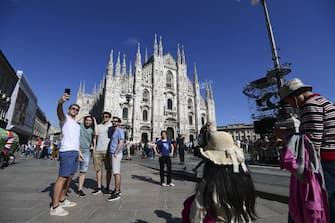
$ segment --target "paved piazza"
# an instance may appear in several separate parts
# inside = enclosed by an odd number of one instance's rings
[[[73,184],[69,196],[69,200],[79,202],[76,207],[66,209],[71,213],[65,217],[57,217],[49,215],[49,207],[51,203],[51,195],[54,182],[58,173],[58,162],[53,160],[37,160],[30,158],[25,158],[17,157],[17,163],[0,171],[1,180],[0,185],[0,222],[72,222],[106,222],[131,223],[168,223],[181,222],[181,212],[184,199],[193,193],[195,184],[191,177],[187,177],[187,174],[183,175],[181,167],[177,164],[178,160],[173,158],[173,170],[174,172],[173,181],[177,186],[173,188],[162,188],[159,184],[158,159],[145,159],[135,158],[131,161],[122,161],[122,195],[120,200],[109,203],[103,195],[96,196],[90,195],[95,186],[95,173],[91,161],[85,184],[84,192],[86,192],[88,196],[81,198],[75,195],[74,191],[75,185]],[[282,223],[287,222],[287,204],[258,198],[257,201],[257,213],[260,217],[256,222],[260,222]],[[193,155],[186,155],[186,162],[192,159]],[[187,169],[191,168],[187,165]]]

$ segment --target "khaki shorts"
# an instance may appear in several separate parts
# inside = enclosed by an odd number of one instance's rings
[[[111,167],[109,154],[107,152],[97,151],[95,152],[93,152],[93,162],[95,170],[98,171],[102,169],[102,165],[104,164],[106,170],[110,170]]]
[[[120,174],[120,170],[121,162],[123,156],[122,152],[118,154],[117,153],[116,159],[113,154],[110,154],[112,165],[112,173],[115,174]]]

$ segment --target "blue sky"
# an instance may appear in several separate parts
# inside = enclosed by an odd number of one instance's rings
[[[193,64],[196,62],[200,81],[212,80],[216,107],[216,118],[219,125],[235,123],[252,123],[250,105],[246,96],[241,93],[246,83],[265,76],[267,70],[273,67],[270,48],[262,6],[252,6],[249,0],[195,0],[191,1],[173,0],[168,1],[152,0],[135,1],[69,0],[0,0],[0,47],[15,70],[23,70],[33,90],[38,98],[38,104],[52,123],[57,123],[56,112],[56,104],[65,87],[72,88],[72,98],[69,102],[73,102],[81,80],[86,80],[86,90],[91,91],[95,82],[99,83],[105,71],[111,49],[127,54],[127,67],[130,59],[134,63],[138,40],[141,44],[142,58],[146,46],[150,55],[152,51],[154,33],[162,36],[164,51],[176,55],[177,43],[184,44],[189,77],[193,80]],[[267,0],[270,16],[281,61],[292,63],[292,72],[286,78],[300,77],[306,84],[312,84],[315,91],[335,101],[334,85],[335,43],[335,2],[331,0]]]

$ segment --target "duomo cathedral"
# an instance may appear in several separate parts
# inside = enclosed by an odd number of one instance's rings
[[[133,70],[131,62],[127,71],[126,58],[125,54],[121,65],[121,56],[119,51],[115,65],[114,60],[113,49],[111,52],[106,72],[98,87],[96,85],[91,94],[85,92],[85,82],[81,82],[77,96],[76,103],[81,106],[80,115],[91,113],[96,117],[99,123],[101,120],[101,115],[103,111],[111,112],[112,116],[120,117],[122,121],[121,125],[126,130],[126,139],[136,142],[145,140],[154,141],[159,138],[162,130],[166,130],[170,139],[175,139],[179,133],[185,136],[185,141],[191,141],[195,140],[202,126],[208,121],[212,122],[216,127],[215,104],[211,83],[206,82],[205,87],[205,99],[201,96],[197,70],[194,64],[194,78],[192,82],[189,78],[184,49],[178,46],[176,61],[170,53],[163,54],[162,38],[158,40],[155,34],[153,49],[153,55],[149,58],[146,50],[144,63],[142,63],[140,44],[138,46],[134,68]]]

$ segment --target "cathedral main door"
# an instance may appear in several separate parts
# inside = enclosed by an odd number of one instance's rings
[[[143,132],[141,136],[141,141],[144,142],[148,142],[148,134],[145,132]]]

